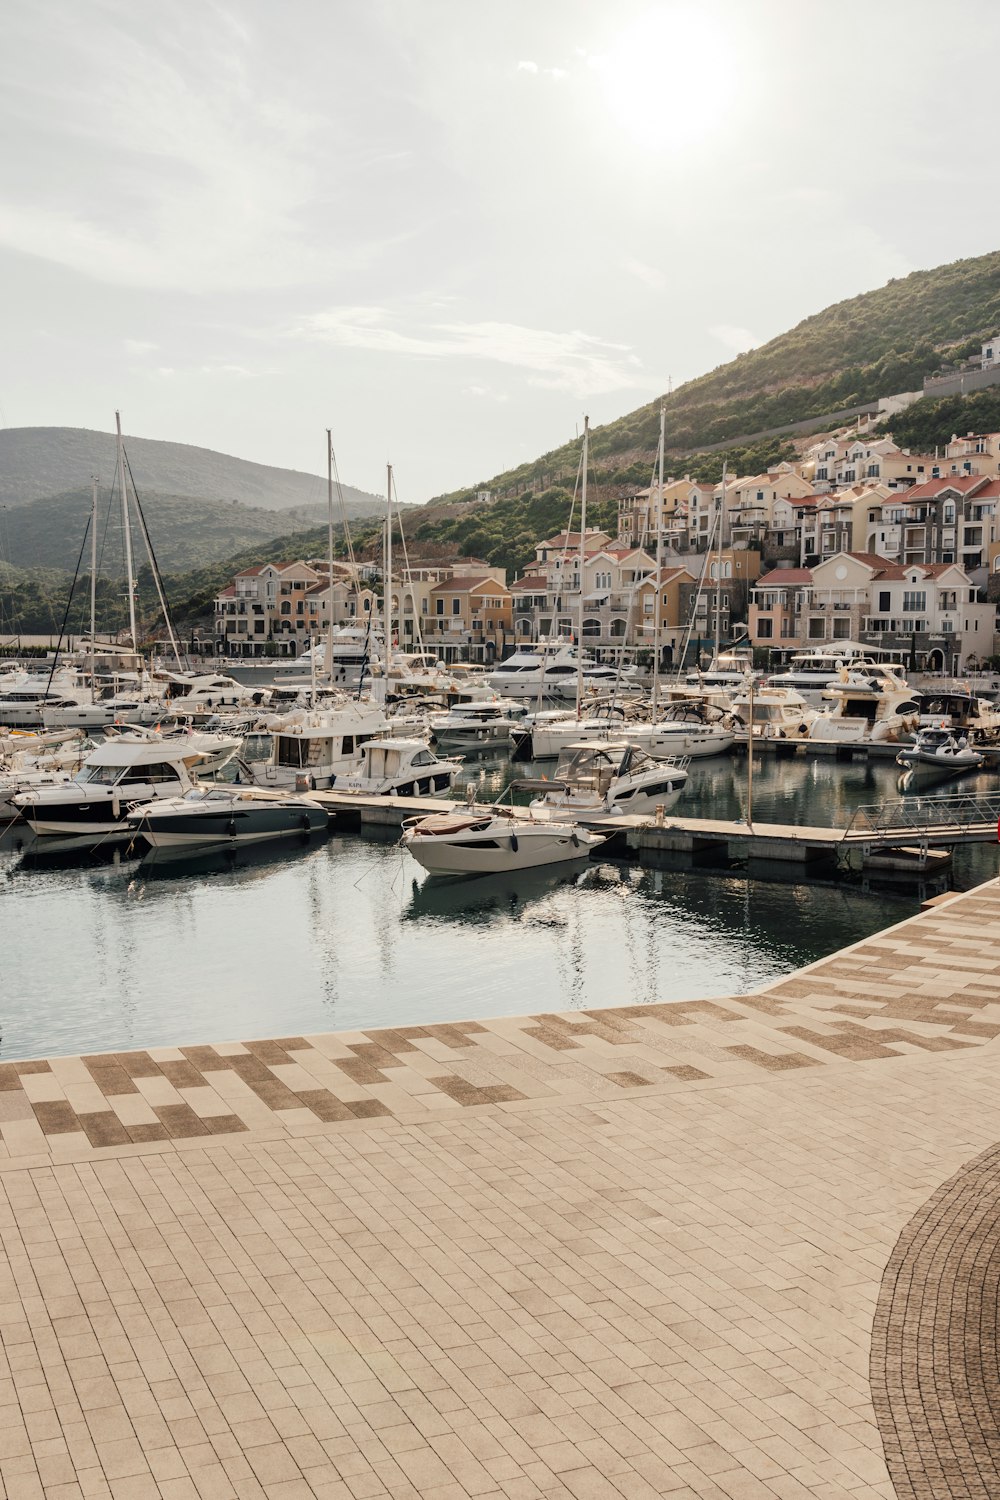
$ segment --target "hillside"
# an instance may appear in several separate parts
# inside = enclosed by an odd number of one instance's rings
[[[272,511],[148,492],[141,499],[159,565],[165,572],[181,571],[224,558],[255,544],[266,545],[296,524],[307,525],[315,519],[311,512]],[[0,558],[17,567],[74,570],[91,507],[90,487],[0,511]],[[120,508],[117,495],[112,499],[106,491],[98,497],[98,572],[122,577],[124,570]],[[136,564],[145,561],[145,549],[133,519]],[[90,544],[88,539],[83,566],[89,574]]]
[[[685,468],[682,456],[744,434],[757,433],[905,390],[920,389],[923,377],[971,354],[1000,327],[1000,251],[907,276],[823,310],[773,340],[684,385],[665,398],[667,439],[675,470]],[[611,483],[633,483],[632,469],[650,464],[658,439],[659,399],[593,431],[591,450],[597,474]],[[578,445],[568,444],[491,479],[479,478],[465,491],[441,498],[468,498],[480,487],[507,494],[572,482],[578,458]]]
[[[267,466],[202,448],[179,443],[126,436],[125,444],[134,480],[142,497],[148,492],[185,498],[277,510],[326,505],[326,479],[317,475]],[[113,433],[63,427],[0,428],[0,505],[19,506],[47,497],[67,494],[88,485],[92,475],[97,473],[104,488],[110,488],[116,466],[116,441]],[[347,485],[343,486],[348,515],[364,515],[385,504],[380,498]],[[316,447],[322,453],[322,433]]]

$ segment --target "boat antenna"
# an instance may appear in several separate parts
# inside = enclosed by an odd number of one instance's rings
[[[96,646],[95,642],[96,624],[97,533],[98,477],[95,473],[92,477],[91,538],[90,618],[90,685],[91,705],[96,701]]]
[[[665,430],[665,403],[661,402],[658,456],[656,542],[655,593],[654,618],[654,651],[651,702],[651,712],[654,722],[657,710],[662,624],[663,507]]]
[[[120,413],[116,408],[117,448],[123,535],[125,552],[130,633],[134,652],[138,650],[135,603],[135,586],[130,521],[127,492],[124,448],[122,436]]]
[[[589,439],[589,416],[585,415],[583,436],[580,526],[578,626],[577,655],[576,716],[580,719],[582,708],[583,674],[583,642],[585,563]]]
[[[391,463],[387,463],[387,497],[384,594],[383,601],[383,616],[385,628],[385,685],[388,692],[388,681],[392,658],[392,628],[393,622],[392,599],[392,494],[393,472]]]

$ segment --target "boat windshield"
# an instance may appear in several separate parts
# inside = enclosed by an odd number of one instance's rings
[[[113,785],[120,780],[126,768],[121,766],[94,765],[87,767],[83,767],[75,778],[79,784]]]

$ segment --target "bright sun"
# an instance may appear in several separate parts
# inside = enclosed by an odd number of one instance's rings
[[[632,144],[657,150],[688,145],[715,132],[729,112],[732,95],[733,73],[731,44],[721,23],[686,3],[657,6],[627,24],[601,54],[590,59],[595,72],[602,81],[609,118],[628,136]]]

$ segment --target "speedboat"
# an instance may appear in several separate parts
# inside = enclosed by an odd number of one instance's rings
[[[955,775],[978,769],[984,764],[985,757],[969,744],[968,738],[946,727],[920,729],[911,744],[903,746],[896,757],[897,763],[912,773],[925,774],[929,772],[944,776]]]
[[[121,736],[107,741],[90,751],[76,777],[62,785],[39,787],[15,794],[10,801],[37,835],[80,835],[111,836],[130,832],[128,814],[133,806],[161,798],[175,797],[193,788],[192,769],[199,757],[180,742],[169,746],[161,741]]]
[[[584,859],[606,839],[568,822],[537,820],[533,815],[491,807],[483,811],[460,809],[411,820],[404,827],[402,844],[430,874],[448,876],[497,874]]]
[[[667,812],[676,804],[688,779],[686,765],[680,761],[656,760],[635,744],[623,740],[608,742],[584,741],[566,746],[559,759],[553,780],[525,783],[543,794],[530,805],[536,813],[557,816],[568,814],[640,814],[654,811],[660,805]]]
[[[271,795],[249,789],[213,786],[192,788],[184,796],[149,802],[128,812],[127,819],[135,833],[156,849],[222,844],[228,846],[323,832],[328,826],[328,812],[307,798]]]
[[[457,758],[438,759],[423,740],[403,738],[387,738],[362,745],[359,759],[349,772],[335,775],[332,785],[337,792],[347,791],[376,796],[446,796],[461,771],[461,760]]]

